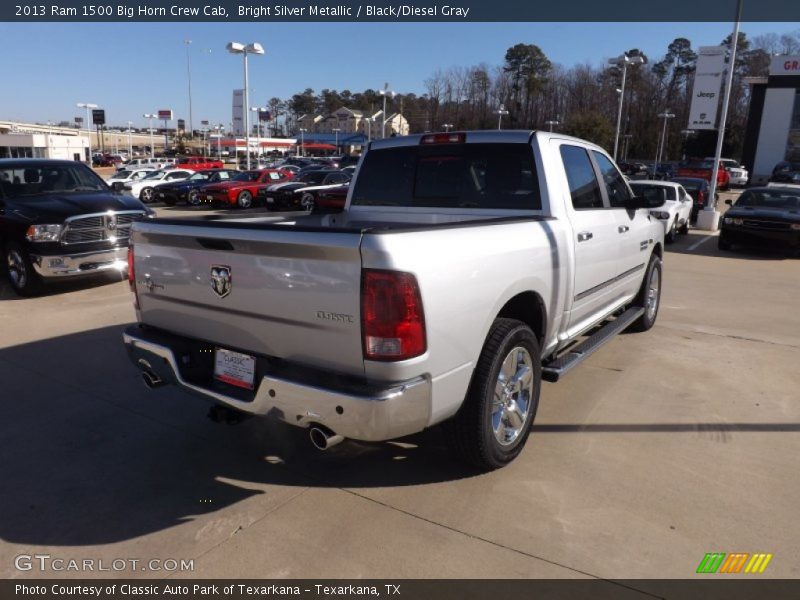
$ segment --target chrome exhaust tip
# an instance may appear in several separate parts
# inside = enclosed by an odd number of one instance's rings
[[[323,451],[327,450],[344,441],[344,437],[320,426],[312,426],[309,433],[311,442],[318,450]]]
[[[145,385],[150,389],[155,389],[165,384],[157,375],[150,371],[142,371],[142,378]]]

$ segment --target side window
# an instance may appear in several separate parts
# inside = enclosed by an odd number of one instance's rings
[[[562,145],[560,151],[569,185],[573,206],[576,210],[587,209],[603,209],[603,203],[600,188],[593,167],[586,150],[580,147],[568,145]]]
[[[611,207],[624,207],[626,202],[630,197],[630,193],[624,178],[611,161],[604,155],[593,150],[594,157],[600,169],[607,192]]]

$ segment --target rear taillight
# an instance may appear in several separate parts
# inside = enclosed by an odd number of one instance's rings
[[[424,315],[418,283],[414,275],[403,272],[366,269],[363,271],[361,300],[363,343],[364,358],[368,360],[391,361],[405,360],[423,354],[426,350],[426,337]]]

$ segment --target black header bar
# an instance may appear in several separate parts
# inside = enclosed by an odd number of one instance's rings
[[[398,0],[379,1],[341,0],[328,2],[287,0],[272,2],[237,0],[198,1],[194,0],[131,0],[106,2],[102,0],[55,0],[39,3],[17,1],[0,5],[0,21],[11,22],[188,22],[506,22],[732,22],[735,16],[736,0],[671,0],[665,4],[638,0],[571,0],[567,3],[536,0],[455,0],[449,3],[432,0]],[[800,2],[784,0],[744,0],[742,22],[800,22]]]

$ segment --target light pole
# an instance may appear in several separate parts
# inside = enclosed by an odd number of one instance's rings
[[[149,119],[150,123],[149,129],[150,137],[150,145],[151,151],[150,153],[151,159],[154,158],[154,151],[153,128],[153,119],[157,118],[157,114],[147,113],[143,114],[143,118]]]
[[[86,118],[86,122],[88,141],[88,163],[90,167],[92,164],[92,146],[90,124],[90,113],[91,109],[99,108],[97,104],[89,103],[78,103],[75,105],[79,108],[85,108],[87,117]]]
[[[338,135],[341,130],[340,128],[333,128],[332,130],[335,134],[335,142],[337,156],[339,154]]]
[[[222,133],[224,128],[222,124],[218,124],[215,129],[217,130],[217,158],[221,160],[221,141]]]
[[[625,134],[622,136],[624,140],[623,155],[623,160],[627,160],[628,156],[629,142],[632,137],[633,137],[632,134]]]
[[[381,135],[381,139],[385,139],[386,111],[386,101],[387,95],[391,95],[393,99],[396,95],[395,91],[389,90],[389,85],[387,81],[385,84],[383,89],[378,92],[383,96],[382,126]]]
[[[622,55],[614,59],[609,60],[608,63],[619,67],[621,64],[623,72],[620,91],[619,95],[617,121],[613,157],[615,161],[617,160],[621,123],[625,89],[627,69],[628,65],[639,65],[644,63],[644,58],[638,55],[630,57],[626,54]]]
[[[258,43],[251,43],[246,45],[236,42],[229,42],[226,47],[230,53],[243,55],[244,73],[244,96],[243,100],[245,125],[246,147],[246,168],[250,171],[250,150],[249,119],[249,112],[247,108],[249,105],[249,95],[248,88],[249,84],[248,75],[248,63],[247,58],[248,54],[264,55],[264,48]]]
[[[730,96],[735,65],[742,8],[742,0],[738,0],[734,28],[731,40],[731,50],[722,105],[722,110],[719,123],[716,146],[709,189],[709,200],[703,210],[698,214],[697,227],[706,230],[717,230],[719,223],[720,213],[716,211],[715,201],[717,190],[717,180],[719,169],[719,165],[724,139]]]
[[[299,130],[301,136],[300,145],[298,149],[298,155],[300,156],[304,156],[304,133],[307,132],[307,129],[301,128]]]
[[[555,119],[557,120],[549,120],[545,122],[545,125],[549,126],[549,131],[553,133],[553,127],[561,124],[559,120]]]
[[[453,124],[445,123],[447,124],[443,124],[442,126],[445,131],[449,133],[449,131],[453,128]]]
[[[659,164],[663,157],[663,150],[666,132],[667,123],[668,119],[674,118],[676,114],[670,113],[667,109],[666,111],[657,115],[658,117],[663,119],[663,127],[659,142],[657,145],[657,150],[655,162],[653,170],[653,179],[657,179],[657,169]]]
[[[368,132],[368,143],[371,142],[371,128],[372,122],[375,120],[371,117],[369,117],[364,119],[367,124]]]
[[[681,133],[683,137],[682,160],[686,159],[686,146],[689,138],[695,134],[695,130],[687,129],[682,129]]]
[[[189,113],[189,130],[190,134],[189,137],[193,137],[193,129],[192,106],[192,96],[191,77],[190,58],[189,47],[193,41],[186,39],[184,42],[186,50],[187,69],[188,87]]]
[[[132,127],[133,123],[132,121],[128,121],[128,138],[129,154],[128,156],[129,160],[133,158],[132,143]]]
[[[256,113],[257,126],[256,131],[258,138],[258,155],[260,156],[262,155],[261,148],[261,112],[268,110],[264,107],[251,107],[249,111]]]
[[[499,108],[493,112],[498,115],[498,128],[496,129],[500,130],[501,129],[502,117],[509,114],[509,111],[505,109],[505,108],[504,104],[500,104]]]

